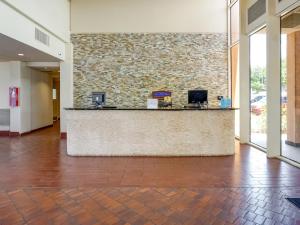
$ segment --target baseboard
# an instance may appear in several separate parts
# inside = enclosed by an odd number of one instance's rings
[[[256,149],[265,153],[267,153],[267,150],[264,148],[260,146],[250,142],[248,143],[244,143],[251,146],[252,147],[256,148]]]
[[[20,133],[20,136],[24,136],[29,134],[33,132],[32,131],[28,131],[26,132]]]
[[[9,132],[9,137],[16,137],[20,136],[20,133],[18,132]]]
[[[8,137],[10,132],[8,131],[0,131],[0,137]]]
[[[53,127],[53,124],[49,125],[39,128],[26,132],[22,133],[16,132],[4,131],[0,131],[0,137],[13,137],[24,136],[40,130],[45,129],[51,127]]]
[[[300,143],[295,143],[287,140],[286,139],[285,144],[295,147],[300,147]]]
[[[53,127],[53,124],[49,125],[39,128],[35,129],[34,129],[30,131],[22,133],[21,132],[21,136],[24,136],[34,132],[48,128]]]
[[[300,168],[300,164],[295,161],[289,159],[281,156],[279,156],[275,157],[289,164],[298,168]]]
[[[61,139],[67,139],[67,133],[65,132],[61,132]]]

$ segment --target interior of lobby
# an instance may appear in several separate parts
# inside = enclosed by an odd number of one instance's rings
[[[0,225],[47,224],[98,225],[240,225],[273,224],[300,225],[300,108],[300,66],[300,0],[123,0],[54,0],[50,2],[46,0],[0,0],[0,29]]]

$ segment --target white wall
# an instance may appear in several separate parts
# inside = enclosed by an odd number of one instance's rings
[[[6,80],[0,78],[0,108],[6,108],[10,108],[10,132],[24,133],[53,124],[53,115],[52,92],[52,78],[50,74],[29,68],[25,63],[15,61],[10,62],[0,63],[0,77],[3,70],[6,75]],[[9,103],[8,101],[9,97],[8,90],[10,86],[20,87],[20,106],[12,108],[9,107]]]
[[[10,64],[5,62],[0,62],[0,109],[9,109],[9,95],[10,77]],[[10,129],[8,125],[6,125],[0,124],[0,131],[7,131]]]
[[[20,83],[21,81],[20,90],[20,133],[23,133],[31,131],[31,69],[27,67],[25,63],[21,63],[20,66]]]
[[[73,48],[72,44],[67,44],[66,53],[67,53],[66,58],[66,60],[60,64],[60,114],[61,112],[60,119],[60,128],[63,133],[67,131],[66,118],[66,113],[64,109],[64,108],[73,107]]]
[[[67,42],[69,40],[70,28],[70,4],[69,0],[50,0],[52,1],[46,0],[3,0],[6,2],[35,22],[39,24],[48,30]]]
[[[19,87],[20,89],[20,93],[22,92],[21,79],[21,62],[14,61],[9,63],[10,65],[10,86],[15,87]],[[21,132],[21,110],[20,108],[22,107],[13,107],[15,108],[10,108],[10,131],[13,132]],[[24,104],[21,101],[20,100],[20,105]]]
[[[250,125],[249,121],[250,115],[250,107],[249,103],[250,95],[250,79],[249,72],[250,64],[249,66],[250,60],[249,38],[247,31],[247,14],[248,6],[246,1],[240,1],[240,28],[239,47],[239,51],[240,85],[240,123],[239,121],[240,127],[240,141],[242,144],[249,143]]]
[[[227,1],[223,0],[71,0],[71,33],[83,33],[90,32],[94,33],[107,32],[220,32],[218,33],[227,32]]]
[[[300,6],[300,1],[298,0],[284,0],[280,2],[280,3],[276,1],[276,13],[279,14],[290,11],[291,10],[295,8]]]
[[[16,40],[50,55],[56,57],[58,61],[60,60],[64,60],[65,56],[65,40],[62,39],[54,33],[27,17],[11,6],[0,0],[0,13],[1,17],[0,24],[0,33],[5,35]],[[50,38],[50,47],[36,40],[35,39],[35,28],[39,29],[46,33]],[[44,5],[45,10],[48,8]],[[54,15],[53,18],[57,18]],[[28,1],[23,1],[24,3]],[[64,23],[64,21],[61,22]]]
[[[10,64],[6,62],[0,62],[0,100],[0,109],[8,109],[9,107],[9,93],[10,75]]]
[[[50,74],[36,70],[31,69],[31,130],[33,130],[53,124],[53,111],[52,90],[52,78]]]
[[[276,2],[272,0],[267,0],[267,27],[266,31],[267,55],[266,71],[267,79],[267,109],[266,107],[267,115],[267,157],[274,157],[281,155],[281,90],[281,62],[280,58],[281,54],[281,41],[280,26],[281,24],[280,17],[275,15],[276,11]]]

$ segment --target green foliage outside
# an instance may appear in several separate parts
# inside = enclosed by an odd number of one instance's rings
[[[253,93],[257,94],[261,92],[266,91],[266,79],[267,81],[266,72],[266,68],[262,67],[256,67],[251,70],[251,88]],[[267,116],[266,107],[262,107],[262,111],[260,115],[255,115],[255,113],[252,114],[251,119],[252,122],[251,125],[252,132],[257,133],[266,133],[266,122]],[[282,60],[281,63],[281,79],[282,91],[285,92],[287,91],[287,65],[286,60]],[[286,105],[282,105],[282,132],[286,134],[287,128],[287,110]]]
[[[251,70],[251,88],[254,93],[258,93],[262,91],[265,91],[266,77],[266,68],[262,67],[256,67]]]
[[[252,90],[254,93],[258,93],[264,91],[266,91],[266,83],[267,79],[266,72],[266,68],[257,66],[251,70],[251,86]],[[282,60],[281,65],[281,75],[282,89],[285,90],[286,90],[287,80],[287,65],[286,60]]]
[[[286,91],[287,87],[287,62],[285,59],[281,61],[281,80],[282,90],[285,91]]]

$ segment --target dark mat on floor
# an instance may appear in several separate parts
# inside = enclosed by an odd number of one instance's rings
[[[300,208],[300,198],[286,198],[286,199],[297,207]]]

